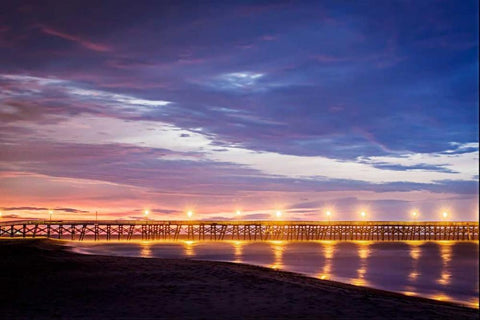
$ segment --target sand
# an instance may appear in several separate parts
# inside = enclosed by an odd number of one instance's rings
[[[82,255],[70,252],[58,241],[37,239],[33,240],[0,240],[0,319],[7,319],[389,319],[478,319],[477,310],[453,304],[328,281],[311,278],[297,274],[253,266],[230,263],[199,261]]]

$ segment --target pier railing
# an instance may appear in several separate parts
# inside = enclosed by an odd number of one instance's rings
[[[231,240],[254,241],[283,240],[292,241],[335,240],[346,241],[359,240],[382,241],[427,240],[433,241],[442,240],[470,241],[479,239],[479,222],[409,222],[387,221],[245,221],[198,221],[194,220],[176,221],[140,220],[131,221],[123,220],[102,220],[94,221],[72,220],[23,220],[21,221],[6,221],[0,222],[0,237],[17,238],[27,238],[44,237],[71,240],[201,240]]]

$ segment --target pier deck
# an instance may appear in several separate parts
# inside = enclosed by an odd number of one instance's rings
[[[426,240],[434,241],[439,240],[450,240],[465,241],[478,240],[479,232],[479,222],[410,222],[388,221],[243,221],[236,220],[226,221],[180,220],[173,221],[145,220],[101,220],[95,221],[73,220],[23,220],[19,221],[0,221],[0,237],[17,238],[27,238],[44,237],[71,240],[206,240],[214,241],[221,240],[260,241],[276,240],[297,241],[332,240],[348,241],[357,240],[384,241]]]

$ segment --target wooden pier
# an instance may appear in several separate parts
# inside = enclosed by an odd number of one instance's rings
[[[23,220],[21,221],[6,221],[0,222],[0,237],[17,238],[27,238],[44,237],[69,240],[118,240],[198,240],[213,241],[226,240],[259,241],[277,240],[296,241],[334,240],[341,241],[369,240],[374,241],[395,241],[418,240],[434,241],[443,240],[468,241],[479,239],[479,222],[413,222],[379,221],[366,222],[362,221],[333,221],[329,222],[321,221],[197,221],[193,220],[179,221],[169,221],[147,220],[140,221],[114,220],[91,221],[73,220]]]

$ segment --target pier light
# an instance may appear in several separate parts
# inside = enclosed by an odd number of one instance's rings
[[[149,214],[149,210],[145,210],[144,213],[144,214],[146,218]]]
[[[412,211],[411,216],[412,214],[413,219],[416,219],[418,215],[418,212],[416,211]]]
[[[1,219],[3,214],[1,210],[0,212],[0,217]]]
[[[331,211],[326,211],[325,213],[327,217],[328,221],[330,221],[330,220],[332,213]]]
[[[442,214],[443,219],[447,219],[448,217],[448,212],[444,211]]]
[[[54,210],[49,210],[49,219],[51,220],[52,219],[53,211]]]
[[[239,210],[237,210],[236,213],[237,216],[241,215],[241,211]]]
[[[192,211],[188,211],[187,214],[187,215],[190,219],[193,215],[193,212]]]
[[[364,218],[365,220],[366,214],[365,210],[364,212],[363,210],[360,214],[363,220]]]
[[[282,211],[278,211],[280,210],[276,211],[276,217],[279,218],[282,216]]]

